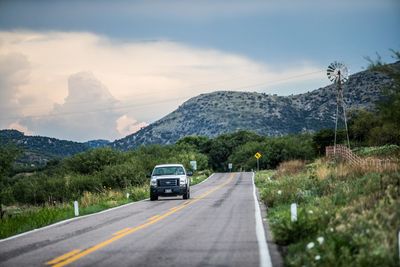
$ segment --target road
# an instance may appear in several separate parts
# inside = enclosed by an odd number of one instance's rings
[[[98,214],[79,218],[11,239],[0,242],[0,266],[196,266],[271,266],[270,254],[265,239],[258,203],[255,199],[252,177],[252,173],[221,173],[213,175],[204,182],[192,187],[191,200],[184,200],[180,197],[161,198],[157,201],[146,200]]]

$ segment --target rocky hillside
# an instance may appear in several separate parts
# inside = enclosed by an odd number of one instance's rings
[[[293,133],[317,131],[322,128],[330,128],[334,126],[334,117],[336,110],[336,90],[333,84],[307,93],[297,95],[283,96],[246,92],[220,91],[208,94],[203,94],[193,98],[184,103],[176,110],[168,115],[136,133],[116,141],[111,144],[114,148],[125,149],[131,149],[143,144],[166,144],[173,143],[186,135],[201,135],[212,137],[225,133],[241,130],[251,130],[263,135],[281,135]],[[363,71],[350,76],[349,80],[344,86],[344,97],[348,109],[363,108],[372,109],[375,102],[382,97],[382,89],[392,85],[392,80],[383,74],[371,71]],[[396,66],[400,67],[400,62],[396,62]]]
[[[45,165],[49,160],[67,157],[87,150],[91,148],[105,146],[110,142],[105,140],[96,140],[83,143],[75,142],[40,136],[27,136],[23,133],[16,130],[0,130],[0,145],[5,146],[3,145],[11,144],[15,145],[23,150],[23,155],[18,160],[19,163],[40,166]]]

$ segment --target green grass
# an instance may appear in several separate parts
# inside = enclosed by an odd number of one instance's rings
[[[0,238],[5,238],[17,234],[41,227],[60,221],[70,218],[74,216],[73,206],[72,205],[65,205],[38,207],[25,207],[19,210],[19,212],[7,217],[0,221]]]
[[[206,170],[206,171],[199,172],[195,174],[191,177],[191,183],[190,185],[192,186],[200,183],[207,179],[210,175],[211,171]]]
[[[361,172],[346,166],[340,166],[319,161],[308,166],[306,170],[290,176],[278,177],[275,172],[265,171],[256,174],[256,184],[259,188],[261,197],[268,207],[268,218],[274,240],[284,251],[285,266],[399,266],[397,238],[400,222],[400,172]],[[298,203],[298,219],[295,223],[290,220],[290,203]]]
[[[72,202],[68,203],[53,205],[47,205],[42,207],[32,206],[12,207],[8,208],[7,216],[2,220],[0,220],[0,237],[1,239],[51,224],[74,217],[74,211]],[[81,216],[94,213],[111,208],[132,202],[148,198],[149,194],[149,187],[148,185],[140,187],[132,187],[123,192],[108,190],[98,194],[86,192],[84,194],[79,201],[80,206],[79,211]],[[126,196],[126,193],[129,193],[129,200]]]
[[[396,145],[384,145],[386,146],[374,147],[359,147],[354,149],[353,151],[358,155],[364,157],[383,157],[385,158],[389,157],[398,158],[400,155],[400,147]]]

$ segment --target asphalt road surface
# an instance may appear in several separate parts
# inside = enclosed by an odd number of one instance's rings
[[[0,242],[0,266],[242,266],[270,266],[274,261],[268,249],[258,202],[255,198],[255,193],[251,173],[220,173],[213,175],[204,182],[191,188],[191,199],[182,201],[182,197],[161,198],[157,201],[146,200],[101,213],[71,220]]]

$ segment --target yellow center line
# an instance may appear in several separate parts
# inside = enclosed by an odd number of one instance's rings
[[[131,229],[131,228],[128,227],[128,228],[123,229],[112,234],[114,235],[118,235],[123,233]]]
[[[98,250],[124,237],[137,231],[147,227],[161,220],[194,203],[202,199],[221,188],[228,184],[233,178],[235,174],[231,173],[227,181],[212,189],[204,193],[196,199],[188,200],[187,204],[183,204],[175,207],[171,209],[167,212],[163,214],[154,216],[148,219],[147,222],[133,228],[126,228],[120,231],[115,233],[113,237],[109,239],[95,245],[83,251],[79,250],[75,250],[56,258],[46,263],[55,267],[60,267],[65,266],[76,261],[81,258]],[[75,253],[71,253],[75,251]]]
[[[147,219],[147,221],[151,221],[159,217],[161,215],[156,215],[154,216],[153,216]]]
[[[74,250],[73,250],[65,254],[54,259],[45,263],[48,265],[52,265],[65,260],[66,259],[80,252],[82,250],[76,249]]]

